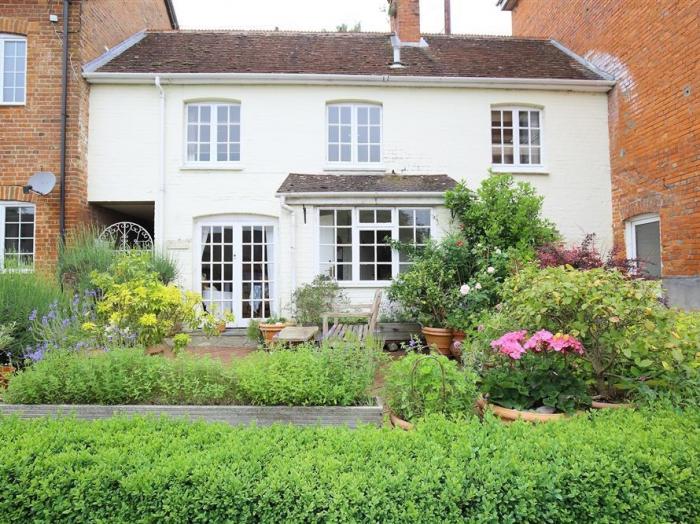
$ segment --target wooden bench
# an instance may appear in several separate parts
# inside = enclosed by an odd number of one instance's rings
[[[335,339],[356,338],[361,341],[368,337],[375,335],[382,295],[381,289],[375,292],[373,303],[368,305],[356,305],[330,312],[322,314],[323,325],[322,340]],[[368,318],[367,324],[352,324],[338,323],[341,318]],[[333,319],[334,323],[329,327],[329,319]]]

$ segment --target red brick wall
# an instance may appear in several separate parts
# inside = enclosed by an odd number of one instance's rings
[[[696,0],[519,0],[512,14],[514,35],[552,37],[614,76],[618,82],[609,99],[613,201],[613,220],[617,242],[623,244],[624,220],[640,213],[653,212],[660,214],[663,270],[664,276],[685,276],[700,275],[700,73],[700,2]]]
[[[396,33],[402,42],[419,42],[421,38],[420,25],[420,11],[419,0],[393,0],[390,12],[392,13],[391,20],[391,30]]]
[[[60,172],[60,129],[62,26],[62,2],[58,0],[0,0],[0,32],[16,33],[27,36],[27,97],[25,106],[0,106],[0,200],[26,200],[18,189],[36,171],[52,171],[58,176]],[[133,34],[143,29],[168,29],[170,25],[164,0],[72,0],[70,11],[70,47],[66,195],[66,224],[69,229],[92,217],[87,202],[87,165],[86,160],[89,86],[81,77],[82,65]],[[36,205],[36,268],[49,268],[55,260],[59,226],[59,191],[58,186],[49,196],[32,198]],[[49,14],[59,15],[58,23],[49,22]]]

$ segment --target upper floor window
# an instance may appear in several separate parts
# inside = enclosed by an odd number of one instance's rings
[[[186,106],[187,129],[186,134],[186,163],[231,163],[240,161],[240,104],[224,103],[191,103]]]
[[[491,112],[491,123],[492,163],[497,166],[538,166],[542,164],[541,137],[541,111],[537,109],[523,108],[493,108]]]
[[[332,164],[364,165],[379,164],[382,159],[381,145],[382,139],[382,109],[380,105],[339,103],[327,105],[327,161]]]
[[[16,104],[24,104],[26,99],[26,69],[27,43],[26,38],[20,36],[7,34],[0,34],[0,103],[9,105]]]
[[[0,202],[0,270],[32,269],[34,261],[35,233],[35,210],[34,205],[17,202]]]

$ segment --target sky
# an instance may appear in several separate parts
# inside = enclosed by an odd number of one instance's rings
[[[334,30],[339,24],[347,24],[350,28],[359,22],[363,31],[375,31],[384,32],[390,30],[386,12],[387,0],[174,0],[178,20],[182,29],[273,29],[277,27],[282,30]],[[452,32],[472,34],[510,34],[510,13],[502,11],[495,6],[497,0],[451,0],[452,12]],[[443,0],[421,0],[421,30],[425,33],[438,33],[444,31]]]

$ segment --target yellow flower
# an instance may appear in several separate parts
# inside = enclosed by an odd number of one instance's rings
[[[139,324],[145,327],[151,327],[156,325],[157,323],[157,318],[155,314],[151,313],[146,313],[139,318]]]
[[[94,331],[97,327],[95,323],[91,322],[85,322],[81,325],[81,329],[86,332]]]

